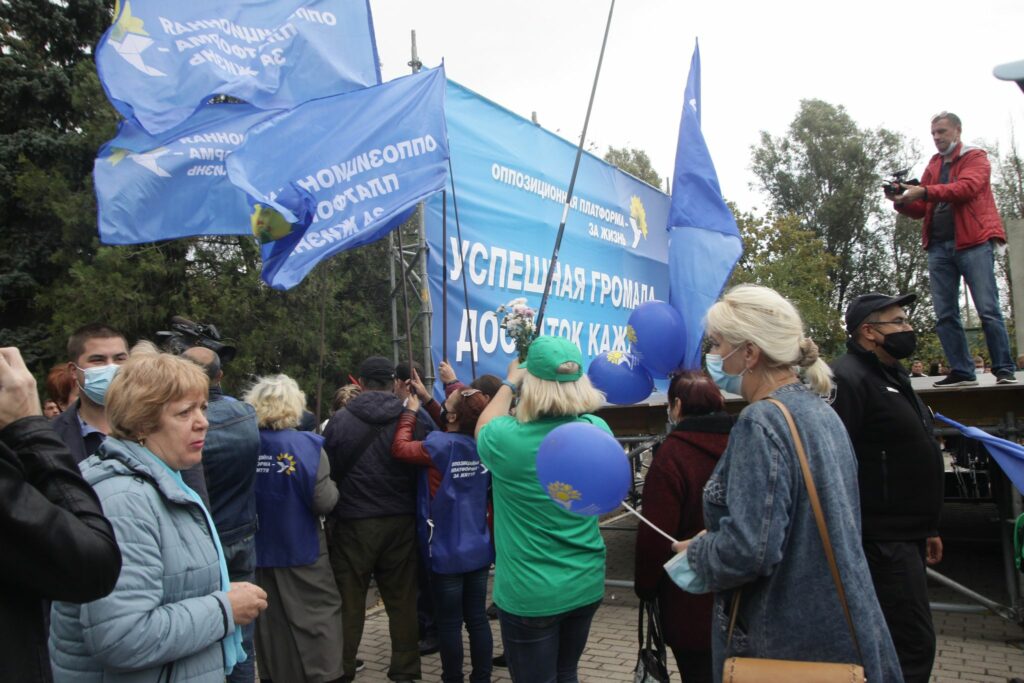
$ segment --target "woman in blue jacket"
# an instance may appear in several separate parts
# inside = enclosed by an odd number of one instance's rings
[[[392,455],[397,459],[423,467],[417,498],[418,508],[417,523],[422,546],[427,549],[435,613],[437,624],[444,683],[463,683],[462,626],[464,622],[469,636],[472,669],[470,683],[489,683],[491,679],[493,639],[486,614],[486,597],[489,568],[494,559],[494,548],[488,521],[488,494],[490,475],[480,462],[473,434],[479,417],[489,402],[488,396],[477,389],[460,389],[448,396],[441,416],[445,431],[433,431],[422,441],[412,441],[420,403],[416,392],[412,392],[400,417],[392,446]]]
[[[250,623],[267,606],[265,593],[252,583],[229,583],[225,561],[213,521],[197,494],[182,482],[180,471],[199,463],[208,425],[205,415],[208,380],[201,368],[188,360],[159,352],[150,344],[136,346],[130,359],[118,369],[107,393],[106,412],[112,430],[97,453],[80,464],[83,476],[93,487],[114,529],[124,563],[114,591],[105,598],[83,604],[54,602],[51,615],[50,650],[55,682],[221,683],[237,661],[244,659],[238,626]]]

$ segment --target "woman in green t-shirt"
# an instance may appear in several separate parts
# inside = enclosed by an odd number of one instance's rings
[[[596,416],[584,414],[603,406],[604,397],[583,373],[582,354],[576,345],[560,337],[540,337],[530,345],[525,364],[511,363],[507,378],[478,421],[476,433],[479,456],[492,475],[496,553],[494,599],[498,607],[503,645],[513,680],[522,683],[571,683],[577,681],[577,664],[586,644],[590,624],[604,594],[605,548],[596,517],[574,515],[552,502],[537,479],[536,458],[541,441],[556,427],[575,421],[587,421],[611,433],[606,423]],[[516,393],[520,396],[515,416],[508,415]]]

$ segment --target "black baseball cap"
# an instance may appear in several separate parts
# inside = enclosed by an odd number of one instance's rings
[[[362,379],[381,381],[393,380],[395,376],[394,366],[391,360],[381,356],[371,356],[363,361],[359,368],[358,375]]]
[[[873,292],[856,297],[850,302],[846,310],[845,319],[847,332],[851,336],[870,314],[876,311],[896,305],[903,306],[913,302],[917,299],[917,295],[912,293],[895,296],[891,296],[877,292]]]

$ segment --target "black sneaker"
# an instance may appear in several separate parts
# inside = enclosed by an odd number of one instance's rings
[[[359,672],[364,670],[366,666],[365,661],[357,658],[355,661],[355,672]]]
[[[1004,370],[996,373],[996,384],[1016,384],[1018,381],[1015,375],[1012,371]]]
[[[492,664],[494,667],[507,668],[507,660],[505,654],[500,655],[492,659]]]
[[[952,372],[945,378],[934,383],[932,387],[941,388],[945,388],[967,386],[977,386],[978,382],[976,378],[968,375],[956,372]]]
[[[419,652],[421,656],[426,656],[439,652],[439,643],[437,638],[436,636],[430,637],[419,640],[418,645]]]

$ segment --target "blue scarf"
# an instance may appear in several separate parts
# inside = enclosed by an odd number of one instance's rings
[[[217,552],[221,578],[222,590],[226,592],[230,590],[230,583],[225,556],[214,522],[201,497],[184,482],[180,473],[172,469],[162,460],[147,448],[143,447],[144,451],[155,461],[161,465],[183,491],[200,506],[206,517]],[[224,660],[225,675],[230,675],[236,664],[246,661],[247,656],[242,646],[242,635],[241,628],[236,625],[234,631],[224,637],[221,641]]]

